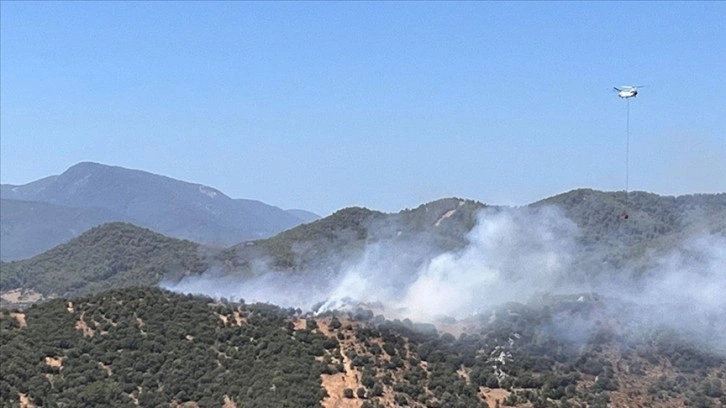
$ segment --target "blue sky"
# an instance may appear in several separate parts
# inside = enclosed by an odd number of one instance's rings
[[[493,204],[524,204],[578,187],[622,191],[625,180],[625,103],[610,91],[615,84],[647,84],[631,105],[630,188],[672,195],[726,191],[726,55],[726,2],[616,2],[351,3],[151,2],[1,2],[0,172],[2,183],[23,184],[61,171],[82,160],[144,170],[216,187],[232,197],[257,199],[284,208],[304,208],[324,215],[354,204],[393,212],[442,197],[466,197]]]

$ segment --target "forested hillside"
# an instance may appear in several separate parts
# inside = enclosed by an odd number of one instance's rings
[[[0,263],[0,292],[18,289],[37,292],[44,297],[67,296],[98,292],[105,289],[137,285],[157,285],[163,277],[203,273],[207,266],[202,257],[204,249],[194,243],[167,237],[149,230],[124,223],[109,223],[92,229],[73,240],[27,260]]]
[[[397,213],[388,214],[363,208],[346,208],[322,219],[290,229],[271,238],[245,242],[222,251],[212,251],[194,243],[169,238],[129,224],[115,223],[96,228],[79,237],[31,259],[1,264],[0,288],[4,294],[11,290],[34,291],[43,296],[66,296],[131,285],[156,285],[163,280],[174,282],[185,276],[200,275],[212,268],[217,276],[227,276],[235,279],[270,271],[306,276],[314,274],[317,279],[333,280],[347,267],[363,258],[367,252],[375,248],[377,258],[394,260],[402,273],[414,274],[429,261],[446,252],[456,253],[470,244],[469,234],[485,212],[489,216],[503,211],[524,212],[550,206],[559,207],[561,220],[572,220],[577,226],[577,234],[573,236],[577,245],[570,279],[581,283],[610,274],[645,270],[646,255],[669,253],[694,236],[707,235],[726,236],[726,194],[665,197],[639,192],[631,192],[626,203],[624,193],[583,190],[569,192],[520,208],[492,207],[474,201],[453,198],[439,200]],[[27,295],[21,303],[32,303],[33,296]],[[627,220],[621,216],[626,209],[630,216]]]
[[[177,294],[149,288],[129,288],[71,300],[57,299],[19,311],[0,311],[0,355],[0,405],[56,406],[317,407],[555,407],[718,407],[726,404],[722,383],[726,370],[724,358],[667,330],[637,331],[620,324],[617,313],[609,312],[605,300],[584,296],[577,298],[544,298],[533,304],[507,304],[467,320],[440,322],[440,329],[407,321],[388,321],[363,309],[317,316],[300,316],[300,311]],[[578,336],[566,336],[561,325],[577,321],[593,322],[592,328]]]
[[[251,262],[257,259],[268,259],[274,269],[294,271],[337,269],[345,261],[358,257],[367,246],[379,243],[390,244],[415,243],[418,250],[416,254],[399,254],[403,256],[414,256],[412,263],[419,264],[426,259],[442,252],[463,247],[466,243],[466,235],[476,223],[478,210],[486,207],[482,204],[471,200],[451,198],[427,203],[416,208],[390,214],[357,207],[342,209],[329,216],[311,223],[298,226],[268,239],[246,242],[232,247],[225,252],[224,257],[233,271],[247,273]]]
[[[580,227],[585,242],[590,244],[611,243],[616,240],[621,241],[626,245],[636,245],[666,237],[666,241],[658,243],[664,245],[676,243],[686,235],[692,233],[726,234],[726,193],[673,196],[660,196],[656,194],[637,191],[628,193],[627,198],[624,192],[605,192],[588,189],[577,189],[530,204],[535,207],[553,205],[562,209],[565,215]],[[628,219],[623,218],[624,213],[628,213]]]
[[[564,215],[577,224],[580,235],[578,239],[582,249],[578,254],[577,278],[591,279],[603,273],[623,272],[625,265],[636,266],[645,256],[664,255],[673,250],[683,246],[685,242],[695,237],[711,235],[726,237],[726,193],[673,196],[663,196],[639,191],[631,192],[626,196],[624,192],[605,192],[588,189],[578,189],[533,203],[530,207],[556,206],[562,210]]]
[[[77,407],[84,406],[128,407],[139,406],[149,407],[174,405],[194,401],[204,407],[222,406],[227,401],[238,406],[271,407],[318,407],[323,394],[320,384],[318,363],[314,356],[323,354],[323,336],[307,332],[304,341],[291,336],[294,330],[285,324],[283,311],[274,307],[214,304],[210,299],[196,298],[145,288],[118,290],[70,301],[58,299],[27,309],[23,314],[2,313],[2,373],[0,383],[0,406],[10,406],[26,399],[37,406]]]

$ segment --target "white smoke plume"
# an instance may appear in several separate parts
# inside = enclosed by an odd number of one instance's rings
[[[344,262],[345,267],[331,276],[328,271],[306,271],[293,275],[270,271],[262,262],[252,269],[254,277],[241,280],[222,275],[219,270],[212,270],[201,276],[186,278],[175,284],[164,284],[167,288],[178,291],[207,294],[213,296],[274,303],[283,306],[307,308],[322,301],[324,309],[351,302],[378,303],[388,310],[419,321],[427,321],[438,316],[466,317],[476,312],[479,308],[509,301],[524,301],[535,292],[556,291],[564,284],[564,274],[568,269],[576,247],[577,227],[553,208],[533,210],[524,208],[509,210],[483,210],[476,225],[468,235],[468,245],[460,251],[445,253],[428,260],[419,269],[411,270],[410,254],[420,255],[425,250],[418,246],[416,240],[375,242],[368,245],[361,258]]]
[[[629,322],[646,328],[667,327],[697,342],[708,345],[720,352],[726,354],[726,236],[716,235],[699,235],[687,239],[682,245],[663,256],[650,255],[649,267],[635,285],[612,285],[606,290],[611,296],[627,300],[630,308],[620,311],[628,316],[621,316]]]
[[[709,336],[710,342],[726,349],[726,237],[718,235],[694,236],[665,255],[644,255],[633,264],[610,270],[598,264],[598,281],[585,282],[582,277],[589,277],[584,265],[592,265],[591,259],[581,262],[585,256],[592,256],[592,251],[586,251],[578,241],[580,233],[576,225],[554,207],[536,209],[526,208],[481,211],[476,225],[467,236],[468,243],[463,249],[430,257],[413,269],[411,260],[428,250],[416,240],[384,240],[368,244],[361,257],[338,263],[345,266],[335,271],[304,271],[294,274],[270,271],[262,262],[253,268],[253,277],[242,280],[213,271],[197,277],[188,277],[173,285],[165,284],[168,289],[255,302],[267,302],[286,307],[325,311],[352,304],[367,305],[390,318],[407,318],[421,322],[433,322],[444,316],[462,319],[507,302],[527,302],[536,295],[596,293],[604,298],[618,299],[628,305],[618,312],[630,326],[653,327],[663,325]],[[592,322],[582,322],[579,333],[571,333],[571,337],[587,336]],[[560,328],[567,330],[566,321]]]
[[[525,301],[537,292],[551,292],[560,290],[572,259],[577,231],[575,224],[561,216],[553,207],[537,210],[522,209],[498,212],[483,212],[479,218],[479,222],[469,235],[469,245],[461,252],[443,254],[435,258],[417,274],[417,278],[407,289],[400,305],[414,318],[425,320],[444,315],[456,317],[465,317],[484,307],[511,301]]]

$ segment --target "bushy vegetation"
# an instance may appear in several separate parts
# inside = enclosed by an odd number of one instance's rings
[[[726,402],[723,385],[726,363],[722,356],[694,346],[671,331],[658,330],[630,335],[594,300],[550,299],[547,305],[508,304],[462,323],[468,328],[457,337],[432,326],[363,315],[366,321],[356,321],[349,315],[301,316],[299,311],[258,304],[231,303],[203,297],[175,294],[157,289],[133,287],[74,299],[57,299],[33,306],[22,312],[0,311],[0,406],[12,406],[22,395],[38,406],[167,406],[193,402],[201,406],[221,406],[226,400],[240,407],[316,407],[333,397],[359,400],[363,406],[460,407],[530,406],[535,407],[604,407],[614,402],[630,401],[645,406],[675,406],[717,407]],[[577,340],[558,332],[556,323],[561,315],[584,316],[598,323]],[[330,396],[323,385],[327,377],[332,384],[347,384]]]
[[[467,244],[466,235],[476,223],[477,211],[485,206],[475,201],[451,198],[439,200],[393,214],[388,214],[357,207],[342,209],[327,217],[308,224],[301,225],[267,239],[242,243],[223,252],[220,257],[228,269],[241,275],[250,271],[250,265],[259,259],[271,260],[270,266],[276,269],[292,272],[308,270],[338,270],[343,261],[355,259],[361,255],[366,246],[380,241],[393,242],[414,242],[418,248],[425,249],[429,258],[449,250],[458,249]],[[416,259],[417,263],[424,262],[424,258]]]
[[[93,228],[75,239],[27,260],[4,263],[0,264],[0,291],[18,288],[31,289],[47,296],[69,296],[94,293],[107,289],[138,285],[156,286],[163,278],[201,273],[208,267],[200,255],[199,245],[191,242],[172,238],[126,223],[112,223]]]
[[[420,407],[602,407],[611,406],[718,407],[726,405],[723,384],[726,368],[723,357],[667,329],[634,330],[618,321],[617,307],[605,308],[597,296],[563,297],[546,296],[531,304],[507,304],[462,322],[447,320],[445,325],[462,328],[457,336],[412,321],[388,321],[366,309],[348,315],[300,316],[301,312],[268,305],[233,304],[201,297],[185,296],[145,287],[190,274],[200,274],[213,264],[228,272],[244,273],[258,259],[271,259],[273,268],[295,273],[305,270],[337,270],[341,261],[361,254],[366,245],[378,242],[415,242],[422,251],[418,255],[396,254],[399,261],[408,261],[413,267],[444,251],[462,248],[483,204],[451,198],[389,215],[360,208],[342,210],[327,218],[288,231],[270,239],[246,243],[205,257],[197,244],[173,239],[127,224],[115,223],[93,229],[75,240],[29,260],[1,264],[0,289],[32,289],[56,299],[21,311],[0,313],[0,406],[17,405],[22,395],[38,406],[167,406],[193,402],[201,406],[221,406],[226,400],[240,407],[314,407],[333,397],[359,401],[363,407],[403,406]],[[694,217],[704,217],[704,232],[726,234],[726,194],[677,197],[661,197],[644,193],[621,194],[578,190],[536,203],[557,205],[582,228],[581,243],[591,250],[592,265],[576,265],[575,271],[599,272],[594,265],[632,261],[646,252],[668,249],[694,231]],[[327,397],[323,382],[331,378],[344,385],[336,395]],[[631,213],[628,222],[619,216],[624,209]],[[573,328],[574,322],[584,325],[579,331]]]
[[[324,395],[320,382],[320,365],[314,357],[322,354],[324,336],[304,330],[294,332],[286,323],[286,312],[273,306],[214,303],[211,299],[180,295],[149,288],[129,288],[71,301],[58,299],[28,308],[25,312],[26,327],[21,328],[8,311],[2,311],[0,407],[18,403],[19,394],[25,394],[37,406],[139,406],[152,407],[194,401],[202,407],[220,407],[227,398],[241,407],[317,407]]]
[[[351,362],[363,373],[363,383],[372,403],[383,403],[372,387],[394,392],[397,405],[434,407],[517,406],[548,407],[607,407],[613,401],[619,401],[615,406],[680,406],[719,407],[725,403],[722,380],[726,374],[726,358],[697,346],[677,333],[659,330],[636,334],[624,333],[613,316],[606,315],[596,301],[574,302],[558,299],[543,307],[517,304],[503,306],[481,317],[477,323],[466,321],[470,328],[457,338],[447,333],[423,332],[409,321],[379,321],[373,326],[358,326],[355,331],[357,350]],[[586,313],[596,324],[582,338],[574,339],[557,331],[555,322],[562,314],[572,316]],[[506,390],[507,398],[485,399],[487,389],[501,389]]]
[[[582,233],[581,239],[585,245],[598,246],[598,251],[611,257],[632,258],[643,254],[645,244],[652,250],[668,249],[694,233],[726,234],[726,193],[675,196],[662,196],[655,194],[637,191],[628,193],[622,192],[605,192],[588,189],[578,189],[539,201],[530,206],[535,207],[551,205],[561,208],[565,216],[576,223]],[[628,213],[628,219],[623,218],[624,213]]]

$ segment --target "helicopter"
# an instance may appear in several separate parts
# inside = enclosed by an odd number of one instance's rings
[[[626,210],[621,214],[622,218],[626,220],[629,219],[629,215],[627,211],[628,201],[629,156],[630,124],[630,104],[629,99],[637,96],[639,88],[644,86],[625,85],[620,87],[612,87],[617,93],[618,97],[627,101],[626,131],[627,136],[625,166],[626,170],[625,185],[625,202]]]
[[[634,97],[636,97],[638,93],[638,88],[643,86],[641,86],[623,85],[625,86],[617,87],[613,87],[613,88],[617,93],[620,98],[626,99]]]

